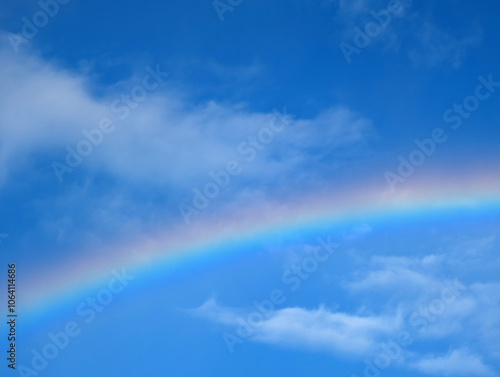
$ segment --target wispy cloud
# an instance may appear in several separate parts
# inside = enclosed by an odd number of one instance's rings
[[[435,291],[440,285],[438,280],[424,271],[437,261],[439,257],[435,255],[429,255],[422,258],[414,258],[395,256],[373,256],[368,264],[368,270],[364,273],[356,273],[356,277],[345,284],[348,289],[354,292],[394,291],[394,287],[405,287],[405,290],[414,289],[423,290],[429,292]]]
[[[373,15],[379,12],[384,12],[391,2],[374,0],[361,0],[351,1],[337,0],[333,2],[337,7],[336,21],[340,31],[339,38],[343,41],[360,48],[355,42],[355,38],[360,38],[361,33],[366,35],[362,38],[370,41],[370,47],[378,46],[392,52],[399,52],[407,55],[414,66],[422,68],[448,68],[459,69],[467,55],[475,48],[479,47],[483,38],[481,27],[476,24],[452,30],[442,25],[433,14],[415,10],[413,2],[404,0],[397,2],[399,11],[394,14],[390,14],[391,19],[398,19],[402,22],[392,21],[383,26],[379,26],[382,31],[373,38],[366,37],[369,33],[365,29],[368,24],[374,24],[379,25],[380,21]]]
[[[334,352],[341,352],[354,355],[360,355],[372,349],[378,342],[382,335],[387,335],[397,330],[399,321],[395,318],[380,316],[361,316],[331,312],[324,308],[320,308],[316,310],[309,310],[302,308],[286,308],[277,312],[275,316],[264,323],[261,329],[256,335],[256,340],[276,344],[325,349]]]
[[[347,355],[362,355],[375,347],[383,336],[387,336],[396,331],[401,324],[401,318],[397,316],[365,316],[331,311],[324,307],[312,310],[296,307],[290,307],[274,311],[271,315],[256,326],[250,340],[278,345],[278,346],[321,350],[336,353],[340,352]],[[244,322],[247,315],[242,309],[226,308],[218,305],[214,299],[210,299],[201,306],[189,312],[193,315],[200,316],[215,322],[235,329]]]
[[[240,144],[268,125],[273,116],[271,108],[268,113],[253,111],[242,104],[222,104],[214,102],[195,103],[189,99],[189,94],[180,94],[176,83],[175,88],[165,84],[162,89],[148,95],[147,100],[131,107],[130,114],[123,120],[119,119],[121,113],[112,107],[113,100],[124,98],[137,83],[135,74],[128,83],[120,82],[120,88],[129,88],[125,93],[120,92],[112,85],[99,97],[92,95],[90,89],[94,85],[88,76],[70,71],[32,55],[14,53],[4,46],[0,51],[2,65],[0,69],[1,89],[0,116],[2,141],[0,156],[0,164],[4,182],[14,167],[18,169],[23,166],[28,169],[34,164],[28,158],[34,153],[50,154],[55,160],[64,162],[67,145],[74,148],[82,138],[82,131],[97,128],[102,117],[109,117],[117,128],[86,159],[82,167],[89,173],[104,172],[120,179],[139,181],[146,184],[166,184],[188,190],[213,169],[223,169],[228,160],[238,156],[236,150]],[[343,147],[362,146],[374,131],[370,122],[346,108],[333,105],[331,109],[311,119],[297,119],[273,142],[272,146],[259,153],[259,158],[246,168],[241,180],[252,179],[255,184],[272,176],[278,181],[295,180],[297,175],[311,176],[311,166],[323,167],[314,163],[344,155]],[[276,104],[279,109],[285,104]],[[252,75],[256,68],[249,71]]]
[[[478,47],[482,39],[481,31],[477,27],[467,32],[467,35],[460,37],[427,21],[419,29],[415,31],[415,39],[419,42],[420,46],[411,50],[409,53],[411,60],[417,65],[431,67],[441,66],[445,63],[451,64],[452,67],[456,69],[460,67],[465,57],[473,47]]]
[[[471,351],[465,348],[454,350],[443,356],[428,356],[421,359],[413,364],[413,367],[421,372],[432,375],[455,376],[494,376],[495,374],[491,368],[485,364],[480,356],[472,353]]]
[[[333,311],[322,306],[317,309],[290,307],[274,310],[262,319],[252,330],[251,336],[246,340],[271,344],[282,347],[289,347],[330,352],[339,357],[368,357],[376,354],[388,340],[397,339],[397,335],[407,331],[413,337],[411,348],[404,349],[397,363],[398,367],[417,370],[422,373],[448,376],[463,375],[494,376],[494,371],[484,360],[498,357],[496,335],[500,330],[498,311],[491,309],[498,306],[500,299],[498,284],[480,283],[465,285],[457,279],[452,280],[439,278],[448,263],[453,265],[453,261],[448,261],[440,254],[430,254],[417,257],[395,256],[374,256],[368,259],[366,275],[360,279],[355,273],[344,286],[349,291],[357,294],[349,296],[358,302],[359,309],[354,312]],[[249,311],[242,308],[225,308],[212,299],[190,313],[219,324],[227,331],[236,331],[239,326],[249,322]],[[446,353],[429,354],[425,345],[435,344],[436,340],[452,344],[458,342],[464,346]],[[489,248],[494,237],[485,237],[480,248]],[[449,254],[448,259],[460,258],[459,254]],[[380,302],[367,308],[363,305],[374,301]],[[473,263],[485,263],[475,259]],[[468,244],[463,239],[460,244]],[[466,329],[476,329],[472,333]],[[469,349],[473,344],[474,352]]]

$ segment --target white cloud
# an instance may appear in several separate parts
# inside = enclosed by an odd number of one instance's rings
[[[478,238],[468,239],[460,239],[453,243],[450,247],[450,251],[457,254],[467,256],[468,258],[473,257],[480,257],[489,251],[493,249],[497,242],[497,235],[490,235],[490,236]]]
[[[493,283],[476,283],[471,286],[472,296],[476,302],[477,306],[473,316],[470,317],[470,323],[467,327],[476,329],[475,333],[481,341],[483,349],[498,360],[500,360],[500,283],[495,282]]]
[[[47,153],[64,164],[67,145],[74,147],[84,138],[81,131],[96,128],[103,117],[110,117],[117,128],[103,140],[84,161],[83,166],[90,171],[103,171],[121,179],[172,185],[183,190],[190,190],[197,181],[209,179],[208,172],[224,169],[228,160],[244,158],[236,151],[240,144],[270,125],[273,114],[251,111],[241,104],[225,105],[213,102],[193,105],[186,94],[181,94],[167,82],[157,90],[149,93],[146,99],[122,121],[110,109],[111,103],[137,85],[146,72],[138,72],[129,82],[118,85],[126,92],[117,92],[115,85],[104,89],[104,95],[98,98],[90,93],[91,80],[82,73],[71,72],[34,56],[25,54],[15,55],[9,47],[0,47],[0,113],[1,135],[0,154],[0,186],[14,169],[29,168],[29,157],[34,153]],[[241,179],[251,179],[258,184],[271,177],[278,183],[314,176],[312,169],[301,169],[307,165],[321,167],[320,160],[346,152],[341,149],[347,145],[356,151],[356,145],[363,145],[373,132],[372,124],[346,108],[334,107],[312,119],[299,119],[293,121],[260,152],[255,160],[245,166],[245,173]],[[282,104],[275,104],[281,112]]]
[[[273,311],[266,316],[263,321],[252,327],[252,334],[249,340],[273,344],[286,347],[296,347],[315,350],[320,350],[359,356],[375,348],[381,339],[394,333],[402,323],[400,316],[362,316],[339,312],[333,312],[323,307],[315,310],[309,310],[304,308],[292,307]],[[220,307],[214,300],[210,299],[197,309],[188,312],[193,315],[205,318],[232,328],[235,334],[237,329],[246,319],[250,313],[257,313],[256,309],[252,312],[245,313],[241,310]]]
[[[373,228],[369,225],[367,224],[364,224],[360,225],[355,227],[355,228],[348,232],[348,234],[344,238],[348,241],[352,241],[365,238],[366,236],[373,232]]]
[[[448,376],[452,375],[457,376],[493,376],[495,375],[491,368],[484,363],[481,357],[472,353],[467,349],[458,349],[450,352],[444,356],[431,356],[423,358],[413,364],[413,367],[423,373],[434,375],[441,375]]]
[[[358,299],[356,312],[338,312],[321,307],[315,310],[298,307],[292,307],[276,310],[254,329],[250,340],[281,346],[326,351],[336,355],[366,357],[377,352],[382,344],[395,339],[403,331],[409,331],[414,340],[398,362],[400,367],[416,369],[423,373],[439,375],[463,375],[494,376],[493,370],[483,360],[492,360],[500,358],[498,351],[500,328],[498,305],[500,301],[499,283],[467,283],[457,278],[442,278],[443,272],[450,265],[455,265],[454,260],[461,257],[456,253],[448,254],[429,254],[418,257],[394,256],[372,256],[367,262],[366,276],[347,282],[344,286],[357,294],[350,299]],[[234,332],[248,316],[249,310],[222,308],[213,301],[209,301],[198,310],[197,314],[223,325]],[[425,350],[428,345],[434,347],[439,344],[460,344],[464,347],[447,353],[428,355]],[[480,239],[480,248],[491,246],[492,236]],[[489,263],[483,259],[474,259],[471,264]],[[474,353],[468,351],[473,347]]]
[[[64,150],[65,143],[77,137],[79,132],[87,126],[96,124],[100,118],[106,114],[106,107],[98,103],[87,94],[84,80],[76,75],[45,62],[33,56],[15,54],[9,48],[0,48],[0,128],[0,187],[9,170],[20,167],[30,153],[44,149],[57,148]]]
[[[216,302],[216,298],[209,298],[204,304],[197,308],[189,310],[183,310],[186,312],[194,316],[205,318],[213,321],[219,323],[227,325],[234,325],[238,323],[237,320],[239,315],[237,309],[231,309],[219,306]]]
[[[316,349],[321,349],[355,355],[362,355],[375,347],[378,343],[382,335],[386,336],[396,330],[399,324],[398,319],[380,316],[358,316],[345,313],[335,313],[322,308],[315,310],[309,310],[301,308],[288,308],[277,311],[273,317],[263,323],[255,335],[256,340],[282,345],[297,346]]]
[[[370,0],[351,0],[353,1],[345,0],[339,0],[338,3],[339,9],[343,12],[352,16],[365,12],[367,12],[370,8],[369,9],[370,4]]]
[[[401,11],[391,15],[391,21],[383,28],[383,32],[371,39],[371,46],[377,46],[391,51],[402,52],[408,55],[410,60],[415,66],[426,67],[446,67],[450,66],[457,70],[462,64],[463,60],[472,49],[478,47],[482,40],[482,29],[477,25],[473,24],[469,29],[453,30],[443,27],[432,19],[432,15],[425,15],[413,8],[411,1],[401,0]],[[353,43],[356,33],[354,28],[358,27],[363,31],[367,23],[374,20],[371,12],[379,12],[387,9],[389,1],[371,0],[334,0],[333,3],[339,7],[336,16],[336,20],[340,28],[339,38],[344,42]]]
[[[430,255],[422,258],[414,258],[394,256],[376,256],[372,257],[367,271],[364,277],[358,277],[353,281],[347,282],[345,286],[352,291],[356,292],[365,291],[389,291],[394,292],[395,287],[401,287],[406,291],[409,289],[417,289],[425,291],[431,294],[442,285],[435,278],[424,272],[424,267],[428,267],[429,264],[433,264],[440,259],[434,255]]]
[[[414,287],[416,286],[424,289],[430,286],[432,282],[428,277],[412,270],[404,268],[393,267],[389,269],[369,272],[365,278],[359,281],[348,284],[348,287],[355,291],[364,290],[391,289],[396,286],[409,286]]]
[[[415,33],[415,38],[420,44],[419,48],[414,49],[409,52],[410,57],[415,64],[420,65],[424,65],[432,67],[447,63],[451,64],[455,69],[460,67],[464,58],[471,48],[477,47],[480,43],[482,38],[479,29],[473,29],[467,36],[459,37],[450,32],[439,28],[435,25],[429,22],[425,22]]]

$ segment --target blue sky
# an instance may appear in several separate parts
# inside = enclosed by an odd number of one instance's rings
[[[177,376],[329,375],[497,376],[500,369],[498,346],[499,319],[498,198],[500,67],[498,15],[500,5],[495,2],[341,0],[239,1],[107,2],[42,0],[38,2],[1,3],[0,24],[0,245],[2,266],[15,261],[19,270],[19,305],[26,308],[25,327],[19,326],[17,369],[4,372],[23,376],[125,376],[166,374]],[[74,320],[81,331],[51,359],[43,356],[44,347],[56,342],[50,338]],[[87,300],[107,288],[112,293],[107,304],[90,309]],[[246,338],[239,335],[241,320],[263,317]],[[156,259],[160,249],[166,256],[185,248],[196,251],[191,258]],[[44,306],[28,310],[34,298],[60,297]],[[261,313],[255,303],[273,303],[269,313]],[[48,362],[36,366],[33,349]],[[422,310],[432,311],[427,320],[415,315]],[[124,267],[133,278],[116,277]],[[382,367],[384,355],[392,352],[388,366]],[[67,284],[70,294],[57,296]]]

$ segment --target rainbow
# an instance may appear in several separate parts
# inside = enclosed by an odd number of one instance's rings
[[[372,185],[370,190],[359,186],[328,190],[302,196],[301,200],[286,199],[279,202],[265,203],[253,208],[243,207],[210,215],[208,219],[198,221],[188,225],[183,223],[162,232],[127,245],[116,245],[100,250],[99,255],[91,257],[79,255],[66,262],[61,262],[49,269],[35,271],[25,293],[28,298],[24,311],[34,313],[56,303],[61,302],[85,290],[101,287],[110,276],[110,271],[124,269],[136,277],[173,266],[178,266],[188,261],[198,260],[224,254],[238,253],[238,248],[230,246],[245,243],[283,233],[298,232],[329,224],[338,224],[346,221],[383,218],[398,216],[411,216],[417,212],[434,210],[443,211],[453,208],[487,208],[500,213],[500,178],[486,174],[466,179],[432,179],[406,186],[391,194],[385,186]]]

